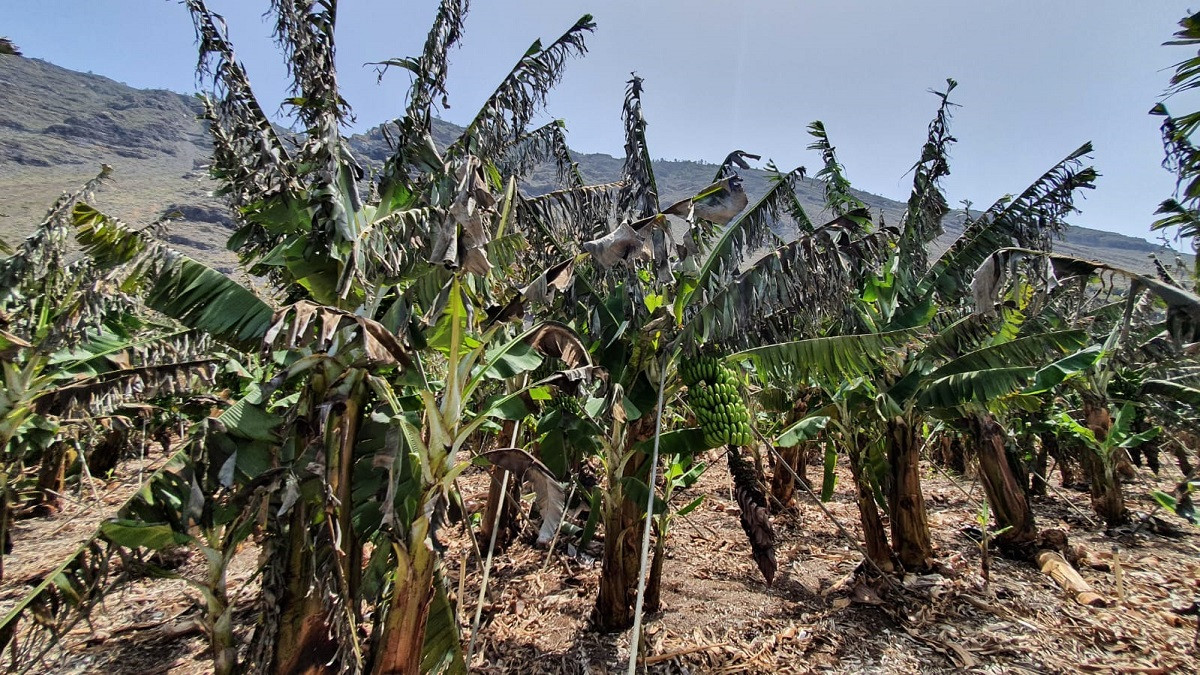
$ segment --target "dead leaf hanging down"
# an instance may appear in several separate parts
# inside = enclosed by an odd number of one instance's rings
[[[731,172],[733,165],[745,170],[749,170],[752,168],[746,160],[751,159],[756,161],[761,160],[761,155],[751,153],[741,150],[735,150],[728,154],[722,164],[722,173]]]
[[[609,396],[606,401],[610,408],[613,421],[619,424],[626,424],[628,417],[624,405],[624,389],[620,384],[616,384],[610,388]]]
[[[85,411],[93,415],[107,414],[121,407],[127,407],[131,401],[148,399],[156,396],[177,395],[194,390],[198,382],[208,385],[215,381],[221,359],[207,358],[193,360],[122,368],[83,378],[55,389],[48,394],[37,398],[33,408],[41,414],[67,415],[74,412]]]
[[[742,179],[735,174],[709,185],[694,196],[672,204],[663,213],[679,216],[689,220],[702,219],[721,225],[725,225],[732,221],[748,204],[748,197],[743,187]]]
[[[608,370],[598,366],[584,366],[582,367],[558,371],[536,382],[534,386],[552,386],[561,390],[565,393],[573,396],[579,393],[580,385],[587,385],[597,380],[608,382]]]
[[[627,223],[621,223],[617,228],[604,237],[583,243],[584,250],[591,254],[600,266],[605,269],[609,269],[619,263],[631,264],[642,256],[644,245],[644,238]]]
[[[406,350],[398,337],[377,321],[352,314],[343,310],[306,301],[300,301],[275,311],[271,325],[264,336],[263,343],[264,350],[279,346],[290,348],[310,346],[319,351],[328,350],[336,333],[351,324],[357,325],[361,332],[356,338],[360,341],[368,362],[379,365],[410,364]],[[319,319],[319,331],[310,331],[314,318]],[[279,345],[278,338],[286,327],[287,331],[286,339]]]
[[[494,213],[496,201],[490,191],[480,160],[472,155],[456,171],[457,191],[455,199],[447,211],[449,218],[444,220],[439,228],[431,254],[431,260],[452,269],[461,269],[479,275],[486,275],[492,267],[487,257],[485,248],[492,238],[487,225]]]
[[[517,294],[505,304],[488,308],[489,323],[502,323],[525,315],[527,304],[537,305],[552,302],[556,292],[564,291],[569,288],[574,279],[575,258],[570,258],[554,265],[546,270],[526,286],[517,290]]]
[[[586,347],[576,333],[566,325],[558,322],[549,321],[536,328],[526,339],[526,343],[542,355],[558,359],[572,368],[558,371],[536,382],[535,386],[554,386],[571,395],[577,394],[581,384],[590,384],[597,379],[607,382],[607,369],[593,365]]]
[[[1130,281],[1129,299],[1136,298],[1140,290],[1147,290],[1167,305],[1172,337],[1185,343],[1195,339],[1195,326],[1200,325],[1200,296],[1161,280],[1109,264],[1071,256],[1021,248],[1002,248],[993,253],[978,267],[972,280],[972,289],[977,312],[987,312],[995,303],[1007,271],[1019,261],[1026,258],[1040,258],[1047,263],[1043,273],[1048,290],[1069,278],[1077,277],[1088,278],[1105,273],[1124,277]]]
[[[560,525],[565,507],[564,486],[555,479],[553,473],[542,463],[527,452],[517,448],[504,448],[485,453],[481,455],[494,465],[506,470],[519,480],[527,480],[532,484],[537,498],[538,509],[542,518],[537,541],[538,545],[545,546],[552,540]]]
[[[665,228],[655,228],[651,234],[651,248],[657,280],[661,283],[669,283],[674,279],[671,269],[668,244],[669,234]]]
[[[521,293],[527,301],[534,303],[547,303],[553,300],[554,292],[562,292],[569,288],[574,279],[575,258],[570,258],[554,265],[541,274],[532,282],[522,289]]]
[[[554,321],[548,321],[536,329],[526,340],[529,345],[541,354],[559,359],[572,368],[579,368],[592,365],[591,357],[579,336],[570,328],[564,324]]]

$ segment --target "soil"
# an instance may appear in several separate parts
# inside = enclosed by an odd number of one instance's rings
[[[66,494],[61,495],[58,509],[48,517],[17,519],[11,525],[12,552],[3,555],[3,576],[0,582],[0,616],[4,616],[29,590],[41,583],[47,573],[61,564],[94,534],[100,522],[111,517],[139,488],[143,479],[147,478],[168,459],[153,452],[154,457],[135,458],[125,461],[111,478],[95,477],[82,479]]]
[[[1076,549],[1080,574],[1108,603],[1106,607],[1081,606],[1030,563],[994,558],[988,584],[981,578],[981,548],[963,530],[975,526],[983,491],[969,478],[953,478],[924,462],[921,471],[940,572],[889,583],[861,581],[861,555],[807,494],[798,493],[798,508],[774,516],[779,567],[773,587],[766,587],[751,557],[723,461],[711,450],[710,469],[694,487],[676,496],[678,506],[705,493],[703,506],[673,523],[665,568],[662,612],[646,617],[643,664],[653,673],[948,672],[1088,672],[1157,673],[1200,672],[1196,617],[1181,614],[1200,594],[1200,530],[1160,511],[1132,532],[1154,508],[1150,489],[1168,489],[1181,476],[1175,467],[1165,467],[1159,477],[1142,468],[1125,487],[1134,525],[1107,534],[1091,513],[1086,492],[1061,488],[1034,503],[1039,528],[1062,528]],[[600,573],[595,544],[585,553],[534,548],[535,525],[526,525],[524,535],[494,560],[471,670],[484,673],[606,673],[626,670],[630,632],[608,635],[591,632],[588,621]],[[33,670],[66,673],[204,673],[212,668],[198,622],[197,594],[180,580],[139,579],[124,586],[60,641],[60,649]],[[0,596],[8,604],[76,548],[83,532],[130,493],[126,480],[106,484],[99,506],[18,524]],[[446,575],[455,597],[461,584],[460,620],[466,645],[482,577],[467,534],[458,528],[444,531]],[[246,648],[255,618],[257,550],[249,545],[239,553],[229,573],[230,595],[238,594],[237,634]],[[858,521],[848,473],[839,468],[839,488],[826,507],[848,532],[857,537]],[[466,503],[482,508],[488,478],[480,471],[465,477]],[[197,579],[203,573],[198,553],[175,571]],[[1115,545],[1124,582],[1118,591],[1113,557]]]

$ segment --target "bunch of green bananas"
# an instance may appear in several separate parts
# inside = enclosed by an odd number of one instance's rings
[[[733,373],[712,356],[702,356],[680,364],[680,374],[688,388],[688,401],[700,423],[708,446],[731,445],[745,446],[754,443],[749,423],[749,413],[742,399]]]
[[[679,367],[680,376],[688,387],[695,387],[699,382],[704,381],[711,384],[719,381],[724,375],[731,375],[714,356],[699,356],[698,357],[684,360]]]
[[[566,395],[560,395],[554,397],[544,405],[544,410],[547,414],[552,411],[559,411],[566,415],[572,415],[576,417],[582,417],[584,413],[583,409],[578,397]]]

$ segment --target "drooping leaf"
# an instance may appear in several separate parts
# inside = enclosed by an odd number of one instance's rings
[[[784,429],[775,440],[775,445],[782,447],[793,447],[799,443],[813,440],[827,425],[831,418],[827,416],[816,415],[807,417]]]
[[[1064,353],[1084,346],[1089,338],[1084,330],[1066,330],[1034,334],[1007,342],[986,347],[965,354],[946,363],[931,373],[928,377],[935,379],[953,374],[993,368],[1000,368],[1015,364],[1026,364],[1035,365],[1045,360],[1047,356]]]
[[[1158,396],[1193,406],[1200,407],[1200,388],[1193,387],[1169,380],[1149,379],[1142,382],[1141,389],[1141,394]]]
[[[931,380],[921,388],[917,405],[930,408],[953,409],[973,403],[983,405],[1019,391],[1036,372],[1036,368],[1029,366],[1012,366],[976,370],[953,374]]]
[[[100,532],[103,536],[116,544],[130,548],[142,548],[150,550],[161,550],[187,542],[191,538],[184,534],[174,531],[169,524],[146,523],[128,520],[115,519],[101,523]]]
[[[756,374],[768,381],[791,383],[812,378],[851,378],[869,373],[893,352],[912,340],[918,334],[915,329],[888,332],[815,338],[752,348],[732,354],[726,358],[732,362],[749,361],[754,364]]]
[[[114,265],[135,265],[131,274],[146,278],[150,289],[145,302],[152,308],[223,341],[252,349],[266,332],[271,320],[272,308],[251,291],[224,275],[163,245],[82,203],[76,205],[73,215],[79,242],[94,259]]]
[[[1092,345],[1066,357],[1058,360],[1037,370],[1031,384],[1020,393],[1027,395],[1034,395],[1044,393],[1049,391],[1069,378],[1094,366],[1104,354],[1100,345]]]

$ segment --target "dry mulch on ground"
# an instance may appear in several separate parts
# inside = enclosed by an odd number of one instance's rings
[[[906,578],[900,588],[855,584],[855,571],[863,558],[809,498],[802,496],[796,512],[775,516],[779,570],[773,588],[766,588],[754,564],[721,461],[690,492],[708,494],[703,506],[673,527],[663,589],[664,610],[646,624],[650,672],[676,673],[857,672],[1200,672],[1200,655],[1193,646],[1196,621],[1171,611],[1191,605],[1200,575],[1196,529],[1176,539],[1146,533],[1114,539],[1085,519],[1090,512],[1086,493],[1066,491],[1035,503],[1040,527],[1060,527],[1094,566],[1081,565],[1084,578],[1112,603],[1099,609],[1076,604],[1049,578],[1027,563],[994,559],[988,585],[980,575],[980,550],[960,529],[974,525],[982,490],[928,469],[923,482],[942,574]],[[494,572],[494,591],[481,637],[487,648],[473,665],[484,673],[599,673],[623,671],[628,659],[629,632],[608,637],[588,632],[586,618],[595,596],[599,571],[562,558],[550,567],[558,573],[538,573],[545,552],[516,547]],[[857,508],[843,487],[827,507],[846,528],[858,536]],[[1145,472],[1125,488],[1134,509],[1153,508],[1135,498],[1167,483]],[[1120,542],[1124,600],[1117,600],[1109,551]],[[848,475],[839,475],[842,487],[850,484]],[[679,495],[681,505],[693,496]]]
[[[1168,537],[1146,528],[1109,535],[1090,521],[1087,493],[1064,489],[1034,503],[1040,528],[1060,527],[1082,555],[1079,572],[1110,604],[1103,609],[1079,605],[1029,563],[994,559],[988,585],[980,575],[980,547],[960,531],[975,524],[983,491],[967,480],[954,481],[928,466],[923,481],[941,574],[908,577],[892,586],[857,582],[861,555],[806,495],[799,493],[797,509],[774,516],[779,567],[774,586],[767,588],[751,558],[723,463],[713,450],[708,473],[676,502],[683,505],[700,493],[708,495],[701,507],[673,524],[664,575],[663,610],[645,621],[644,666],[656,673],[930,672],[1141,673],[1200,672],[1200,653],[1195,648],[1196,619],[1172,611],[1191,606],[1200,587],[1200,531],[1176,520],[1182,533]],[[586,554],[571,556],[533,548],[530,527],[524,538],[495,557],[472,670],[489,673],[604,673],[625,671],[630,632],[606,636],[590,631],[588,619],[598,588],[599,562]],[[141,579],[122,589],[68,636],[56,661],[44,665],[58,672],[203,673],[211,668],[196,620],[195,595],[183,582]],[[459,529],[447,532],[446,576],[455,596],[462,581],[460,623],[467,638],[482,575],[474,555],[468,555],[466,575],[459,574],[468,538]],[[239,636],[244,643],[251,638],[257,549],[247,545],[229,572],[231,593],[248,581],[238,607]],[[1168,488],[1179,472],[1170,467],[1157,478],[1144,469],[1124,490],[1137,517],[1154,509],[1146,496],[1153,487]],[[858,536],[857,510],[848,490],[850,477],[839,472],[839,490],[827,507],[848,531]],[[479,472],[464,478],[469,503],[479,503],[488,479]],[[1118,544],[1124,599],[1118,598],[1111,549]],[[35,527],[66,532],[63,514]],[[12,597],[22,588],[7,575],[2,597]],[[178,573],[200,574],[195,555]]]

